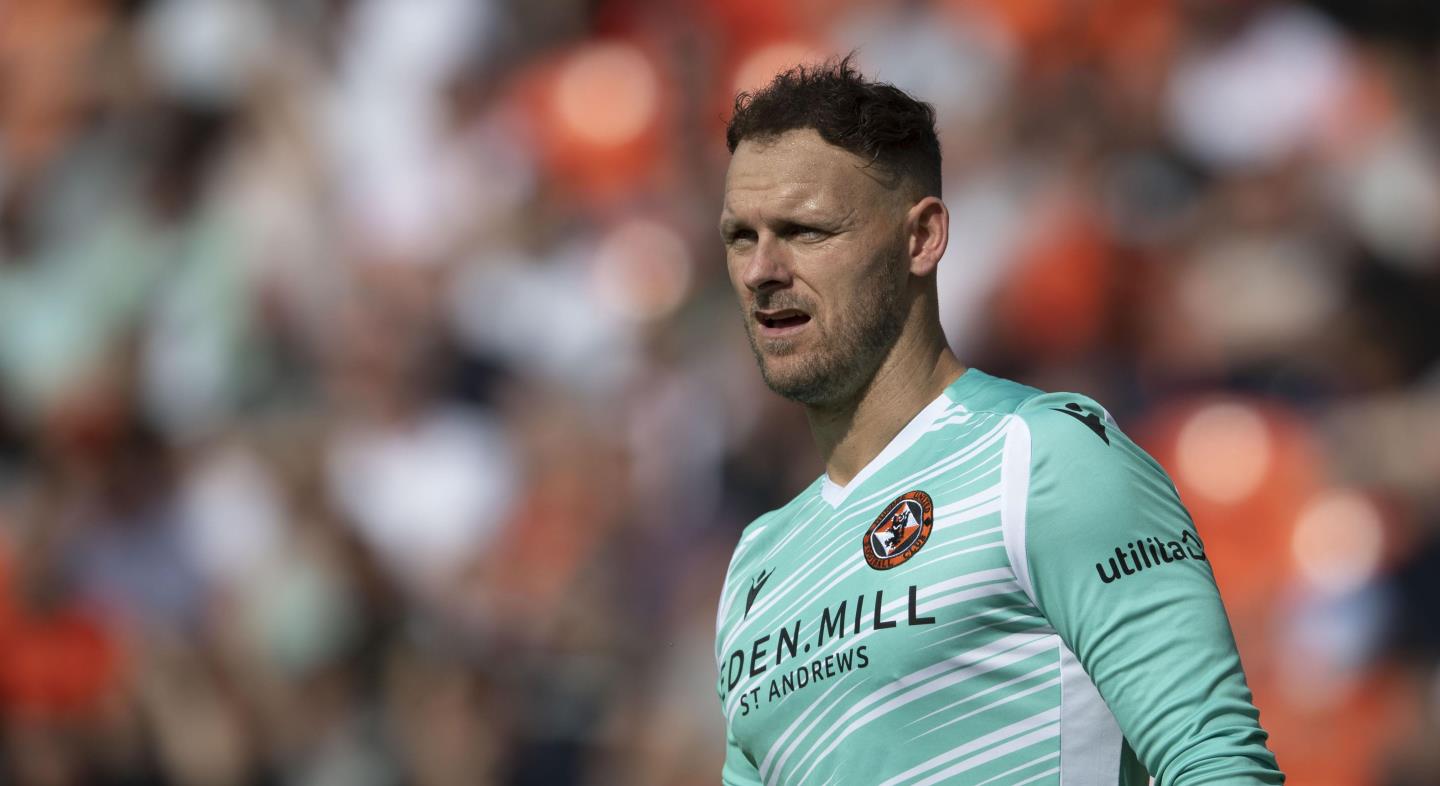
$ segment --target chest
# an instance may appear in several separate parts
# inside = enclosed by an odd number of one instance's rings
[[[1021,634],[1029,635],[1042,621],[1016,583],[1007,558],[1000,524],[1000,475],[979,462],[963,475],[941,474],[903,484],[880,482],[856,489],[851,502],[834,507],[817,498],[774,520],[736,555],[726,586],[728,605],[722,605],[717,641],[718,688],[732,732],[760,750],[794,729],[832,712],[837,702],[902,694],[908,686],[948,672]],[[979,689],[985,680],[975,680],[963,690]],[[953,689],[933,700],[955,695]]]

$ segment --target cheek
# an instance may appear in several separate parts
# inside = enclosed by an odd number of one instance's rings
[[[836,282],[831,294],[825,301],[829,306],[826,320],[832,328],[843,330],[852,327],[859,329],[861,325],[870,324],[881,317],[881,313],[893,306],[895,289],[898,285],[892,270],[885,266],[874,266],[867,274]]]
[[[849,308],[873,299],[881,289],[890,287],[889,277],[891,273],[886,266],[861,259],[853,261],[842,270],[838,270],[824,283],[823,297],[826,301]]]
[[[743,282],[743,267],[741,262],[734,256],[727,254],[726,260],[727,276],[732,289],[743,304],[746,300],[747,288]]]

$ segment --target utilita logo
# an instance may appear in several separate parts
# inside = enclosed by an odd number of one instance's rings
[[[1189,531],[1185,531],[1179,540],[1163,541],[1154,537],[1146,537],[1126,544],[1124,548],[1114,547],[1114,557],[1109,557],[1106,563],[1096,562],[1095,568],[1102,582],[1108,584],[1146,569],[1186,560],[1206,560],[1203,545],[1198,538]]]

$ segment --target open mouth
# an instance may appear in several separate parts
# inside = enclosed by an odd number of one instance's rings
[[[771,312],[757,311],[755,316],[762,326],[771,330],[782,330],[799,327],[809,322],[811,318],[807,313],[794,309],[783,309]]]

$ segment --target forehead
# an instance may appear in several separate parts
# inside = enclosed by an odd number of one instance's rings
[[[787,132],[773,139],[742,141],[731,158],[725,181],[725,200],[722,218],[745,218],[754,211],[793,213],[813,212],[822,214],[845,213],[861,205],[878,205],[880,199],[893,199],[893,189],[885,186],[883,174],[861,157],[826,142],[812,128]]]

